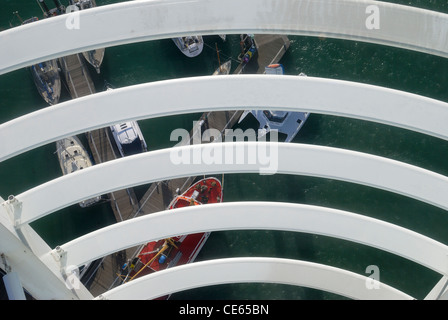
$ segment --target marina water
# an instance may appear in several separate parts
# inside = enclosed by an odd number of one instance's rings
[[[281,61],[287,74],[296,75],[303,72],[310,76],[352,81],[397,89],[448,102],[448,59],[385,46],[324,38],[290,36],[291,46]],[[326,206],[370,216],[407,228],[447,244],[448,213],[443,210],[406,197],[368,187],[327,179],[289,175],[227,174],[224,179],[224,201],[277,201]],[[275,231],[228,231],[212,233],[196,261],[229,257],[260,256],[301,259],[342,268],[367,276],[367,266],[377,266],[380,272],[380,280],[419,299],[423,298],[439,279],[439,275],[418,264],[370,247],[350,242],[317,235]],[[312,114],[293,142],[344,148],[386,157],[419,166],[448,176],[448,143],[440,139],[398,128],[352,119],[316,114]],[[228,35],[225,43],[217,36],[204,36],[205,48],[197,58],[186,58],[169,39],[107,48],[100,75],[90,70],[98,91],[102,91],[104,79],[117,88],[137,84],[175,78],[211,75],[218,65],[215,43],[219,48],[221,62],[233,58],[232,72],[236,67],[239,50],[239,35]],[[5,199],[11,194],[17,194],[62,175],[55,152],[55,144],[51,143],[0,163],[0,196]],[[74,205],[31,224],[52,247],[114,222],[114,217],[108,202],[86,209]],[[236,284],[215,286],[181,292],[173,295],[173,299],[344,299],[339,296],[313,289],[271,284]],[[48,106],[38,94],[28,70],[22,69],[0,76],[0,123]],[[144,120],[139,122],[150,151],[175,145],[170,139],[170,133],[177,128],[191,129],[192,123],[200,117],[199,113],[179,116]],[[0,31],[20,23],[12,13],[16,10],[23,20],[33,16],[43,17],[36,1],[1,0]],[[448,3],[440,1],[411,1],[394,2],[448,13]],[[254,119],[248,118],[239,125],[243,129],[257,126]],[[39,39],[29,39],[29,51],[37,41],[58,41],[43,36]],[[142,196],[148,186],[136,187],[137,194]],[[98,6],[119,2],[97,0]],[[62,102],[71,98],[65,89],[62,94]]]

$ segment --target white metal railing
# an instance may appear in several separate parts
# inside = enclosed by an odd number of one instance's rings
[[[178,147],[148,152],[102,163],[50,181],[16,196],[14,203],[4,202],[14,213],[17,225],[27,224],[51,213],[90,197],[133,186],[182,177],[227,173],[275,173],[304,175],[335,179],[361,184],[401,194],[448,210],[448,177],[411,165],[381,157],[348,150],[311,145],[269,142],[226,142]],[[179,162],[178,155],[198,156],[198,163]],[[221,153],[221,158],[210,161],[206,156],[212,152]],[[234,159],[227,159],[229,155],[245,156],[245,160],[240,162]],[[249,160],[249,156],[254,155],[258,158]],[[265,151],[267,155],[259,156]]]
[[[8,49],[0,51],[0,74],[4,73],[39,62],[67,55],[121,44],[196,34],[200,35],[254,33],[303,35],[328,37],[370,42],[424,52],[448,58],[448,15],[442,13],[389,3],[370,0],[281,0],[264,0],[262,5],[256,0],[227,0],[225,6],[218,0],[179,1],[175,0],[139,0],[103,6],[46,19],[5,31],[0,34],[0,47]],[[33,45],[33,50],[29,50],[29,39],[37,39],[43,34],[50,39],[59,39],[50,46],[44,41],[36,41]]]
[[[101,295],[96,299],[122,300],[135,299],[133,300],[154,299],[175,292],[205,286],[221,284],[251,282],[278,283],[315,288],[334,293],[354,299],[375,300],[410,300],[414,298],[385,284],[358,274],[334,267],[305,261],[275,258],[260,258],[235,258],[221,259],[198,262],[164,270],[148,275],[115,288]],[[369,288],[370,284],[376,288]]]
[[[448,103],[404,92],[381,87],[345,81],[310,77],[263,75],[230,75],[228,76],[208,76],[161,81],[122,88],[99,93],[69,101],[31,113],[0,125],[0,161],[61,138],[89,131],[122,121],[142,119],[187,113],[230,110],[263,109],[286,111],[301,111],[349,117],[378,122],[420,132],[448,140],[448,127],[445,122],[448,117]]]

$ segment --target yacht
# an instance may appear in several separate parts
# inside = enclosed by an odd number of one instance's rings
[[[273,111],[270,110],[245,110],[239,120],[239,124],[250,112],[254,116],[259,123],[259,137],[263,137],[272,130],[277,130],[278,132],[286,135],[285,142],[291,142],[303,126],[310,113],[306,112]],[[284,70],[282,64],[271,64],[265,68],[266,74],[276,74],[280,75],[284,74]],[[303,72],[298,76],[306,76]]]
[[[56,141],[56,150],[62,172],[65,175],[70,174],[75,172],[89,167],[93,165],[87,151],[81,142],[76,136],[66,138]],[[101,200],[101,196],[97,196],[92,198],[81,201],[79,205],[84,208],[92,205],[99,202]]]
[[[140,153],[147,151],[147,145],[139,126],[136,121],[130,121],[128,122],[124,122],[110,126],[111,131],[119,152],[122,157]]]
[[[100,68],[104,58],[105,52],[105,48],[98,48],[100,49],[89,50],[91,51],[83,52],[82,54],[87,61],[93,66],[98,74],[100,74]],[[79,10],[83,10],[91,8],[96,7],[96,3],[95,0],[69,0],[70,5],[72,6],[76,6]]]
[[[176,45],[181,51],[183,53],[188,57],[196,57],[202,52],[204,44],[202,36],[185,36],[187,37],[182,37],[172,38],[172,39]]]
[[[61,92],[61,79],[56,58],[52,60],[46,61],[35,64],[29,67],[33,80],[38,91],[42,98],[50,105],[54,105],[58,103],[60,98]],[[21,22],[23,25],[37,21],[38,21],[38,17],[33,17]],[[20,21],[22,19],[19,17]]]

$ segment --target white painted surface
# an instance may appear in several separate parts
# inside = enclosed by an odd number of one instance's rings
[[[123,121],[166,116],[185,113],[240,109],[260,109],[268,107],[273,110],[305,111],[357,118],[396,126],[435,136],[444,139],[448,139],[448,104],[440,101],[391,89],[345,81],[308,77],[259,75],[231,75],[219,77],[210,76],[162,81],[111,90],[62,103],[34,112],[0,125],[0,161],[34,148],[70,136]]]
[[[379,285],[379,289],[368,289],[371,279],[364,276],[340,269],[320,264],[297,260],[273,258],[228,258],[194,263],[164,270],[137,279],[115,288],[103,294],[99,299],[122,300],[132,299],[136,300],[153,299],[170,293],[199,287],[230,283],[254,282],[277,283],[308,287],[335,293],[352,299],[371,300],[410,300],[412,297],[383,283],[371,282]]]
[[[132,219],[106,227],[83,236],[60,246],[68,253],[65,265],[75,265],[80,266],[112,253],[148,242],[185,234],[214,231],[233,230],[277,230],[317,234],[346,240],[374,247],[411,260],[442,274],[448,274],[448,246],[417,233],[395,225],[361,215],[339,210],[309,205],[272,202],[231,202],[218,204],[190,207],[155,213]]]
[[[23,240],[20,230],[15,230],[14,226],[10,220],[7,210],[8,205],[4,202],[0,209],[0,253],[4,254],[11,270],[17,274],[22,284],[25,288],[35,299],[46,300],[59,299],[68,300],[89,299],[94,297],[81,285],[76,293],[71,291],[66,285],[65,281],[60,271],[60,265],[52,258],[48,260],[46,264],[35,254]]]
[[[227,173],[260,173],[270,165],[280,173],[322,177],[366,185],[394,192],[420,200],[447,210],[448,206],[448,178],[439,174],[400,162],[372,155],[341,149],[302,144],[250,142],[218,143],[171,148],[136,155],[110,161],[55,179],[15,196],[21,204],[16,213],[20,224],[25,224],[87,198],[138,185],[188,176]],[[231,162],[222,160],[223,164],[215,163],[205,164],[206,158],[202,156],[208,155],[213,147],[227,146],[222,155],[242,153],[247,159],[240,164],[235,159]],[[179,152],[199,156],[199,164],[176,164],[175,160]],[[261,157],[250,163],[246,155],[263,150],[267,151],[266,165],[261,163]]]
[[[218,0],[200,0],[190,1],[168,0],[139,0],[98,7],[52,18],[4,31],[0,35],[0,47],[8,50],[0,50],[0,74],[4,73],[42,61],[74,53],[122,44],[195,34],[200,35],[254,33],[305,35],[328,37],[370,42],[394,46],[448,57],[448,15],[426,10],[372,0],[244,0],[228,0],[224,3]],[[29,50],[29,38],[42,38],[42,34],[48,39],[59,39],[48,46],[46,41],[36,41],[33,45],[33,50]],[[374,5],[379,16],[378,26],[371,19],[373,12],[367,10]]]

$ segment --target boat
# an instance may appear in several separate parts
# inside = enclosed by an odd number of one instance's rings
[[[147,145],[139,126],[136,121],[129,121],[120,123],[110,126],[111,131],[115,142],[119,151],[120,155],[123,157],[144,152],[148,151],[147,150]]]
[[[57,60],[50,60],[33,65],[29,68],[32,75],[33,80],[37,88],[39,93],[44,100],[50,105],[54,105],[58,103],[60,98],[61,92],[61,80],[57,63]]]
[[[239,120],[239,124],[250,112],[254,116],[259,123],[259,137],[263,137],[272,130],[276,130],[281,133],[286,135],[285,142],[291,142],[303,126],[309,116],[309,112],[274,111],[268,110],[245,110]],[[284,70],[282,64],[272,64],[264,68],[267,75],[268,74],[276,74],[280,75],[284,74]],[[306,76],[306,74],[302,73],[298,76]]]
[[[187,37],[182,37],[172,38],[172,39],[176,45],[181,51],[183,53],[188,57],[193,57],[197,56],[202,52],[204,44],[202,36],[185,36]]]
[[[105,48],[99,48],[101,49],[96,49],[81,53],[88,62],[90,64],[94,67],[97,73],[100,74],[100,68],[104,58],[105,52]],[[96,3],[95,0],[69,0],[70,5],[75,6],[80,10],[83,10],[91,8],[96,7]]]
[[[127,122],[123,122],[110,126],[110,129],[119,152],[122,157],[128,156],[134,154],[142,153],[147,151],[147,145],[143,135],[137,121],[129,121]],[[106,81],[104,86],[107,92],[109,90],[114,90],[113,86]]]
[[[60,15],[66,13],[66,8],[64,5],[63,6],[59,0],[53,0],[54,4],[55,4],[55,8],[49,9],[44,0],[37,0],[38,4],[40,7],[42,11],[45,18],[48,18],[54,16]]]
[[[127,282],[143,276],[149,274],[176,266],[194,262],[198,254],[203,247],[211,232],[193,234],[176,236],[171,238],[150,242],[144,245],[133,260],[124,266],[120,275],[123,282]],[[213,177],[209,177],[200,180],[187,189],[184,193],[174,198],[168,207],[169,210],[196,205],[203,205],[222,202],[223,198],[223,193],[221,181]],[[159,299],[169,299],[168,295]]]
[[[217,68],[212,75],[228,75],[230,73],[231,67],[231,60],[228,60],[228,61],[224,63]]]
[[[35,64],[30,67],[29,68],[31,74],[35,85],[39,93],[46,103],[50,105],[54,105],[58,103],[60,98],[61,92],[61,79],[56,58],[52,60],[46,61]],[[38,17],[33,17],[28,19],[24,21],[18,16],[22,23],[22,24],[26,24],[38,21]]]
[[[65,175],[90,167],[93,165],[87,151],[81,142],[76,136],[66,138],[56,141],[56,150],[62,172]],[[99,202],[101,200],[101,196],[97,196],[92,198],[81,201],[79,205],[84,208],[92,205]]]
[[[255,41],[255,36],[252,34],[241,34],[240,37],[241,41],[240,42],[241,52],[238,56],[238,60],[244,65],[248,64],[251,59],[256,56],[256,55],[258,51],[257,45]]]
[[[216,48],[218,63],[219,67],[216,69],[212,75],[227,75],[230,73],[231,67],[231,60],[226,61],[224,64],[221,64],[220,59],[219,52],[217,44],[216,43]]]

